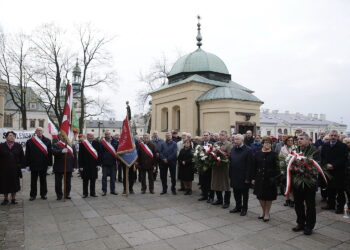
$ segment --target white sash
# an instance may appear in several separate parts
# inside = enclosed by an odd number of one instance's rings
[[[93,147],[91,143],[85,140],[83,140],[82,143],[90,154],[97,160],[98,158],[98,153],[94,147]]]
[[[39,139],[37,135],[34,135],[32,138],[33,141],[36,146],[47,156],[48,154],[47,146],[42,142],[43,141]]]
[[[102,145],[113,155],[116,157],[117,157],[117,153],[113,146],[109,142],[104,139],[106,138],[102,138],[101,141]]]
[[[71,154],[72,157],[74,157],[74,155],[72,147],[71,147],[67,144],[63,143],[65,142],[59,141],[57,143],[60,147],[65,148],[67,149],[69,154]]]
[[[149,147],[145,144],[145,143],[141,142],[139,143],[144,152],[151,158],[153,159],[153,154]]]

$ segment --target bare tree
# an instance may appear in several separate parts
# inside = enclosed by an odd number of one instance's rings
[[[4,77],[6,81],[8,86],[8,90],[12,101],[19,111],[21,115],[21,126],[25,131],[27,128],[27,92],[31,89],[28,89],[28,84],[30,80],[31,76],[28,63],[29,41],[28,36],[22,33],[13,36],[2,33],[0,35],[0,75]]]

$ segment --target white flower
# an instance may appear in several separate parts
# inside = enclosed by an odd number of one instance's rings
[[[200,158],[202,159],[201,160],[205,161],[204,160],[208,157],[206,156],[204,156]]]
[[[203,157],[204,155],[203,151],[202,153],[201,151],[200,156]]]

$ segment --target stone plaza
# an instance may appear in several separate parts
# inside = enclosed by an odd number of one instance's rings
[[[157,192],[153,194],[141,194],[139,181],[134,186],[135,194],[127,197],[120,194],[116,196],[108,194],[104,197],[100,196],[96,198],[82,198],[82,180],[74,173],[72,184],[71,200],[63,201],[57,201],[54,192],[54,175],[48,175],[48,200],[41,200],[29,201],[30,174],[25,172],[22,182],[22,190],[18,195],[18,205],[0,206],[0,249],[26,249],[31,250],[48,249],[52,250],[75,249],[93,250],[116,249],[216,249],[350,249],[350,219],[346,219],[332,212],[320,210],[321,202],[318,194],[317,199],[317,222],[314,233],[310,236],[306,236],[302,233],[295,233],[291,229],[295,224],[296,216],[293,208],[283,207],[283,196],[279,196],[272,206],[270,222],[263,222],[257,219],[260,212],[260,207],[254,195],[250,195],[248,214],[243,217],[238,214],[230,214],[229,210],[206,203],[197,201],[199,194],[196,180],[193,184],[194,191],[192,196],[186,196],[179,192],[176,196],[171,194],[161,195]],[[159,177],[155,183],[155,191],[161,191],[161,185]],[[121,194],[122,184],[117,182],[117,191]],[[97,191],[101,186],[100,176],[97,182]]]

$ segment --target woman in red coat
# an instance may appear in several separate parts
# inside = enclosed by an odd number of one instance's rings
[[[0,163],[1,161],[0,170],[0,194],[4,194],[4,199],[1,205],[6,205],[9,203],[8,194],[11,193],[11,204],[17,204],[16,199],[16,194],[20,189],[20,178],[22,178],[21,168],[25,168],[25,159],[23,149],[21,144],[15,142],[16,135],[13,131],[9,131],[5,134],[6,142],[0,144]]]

